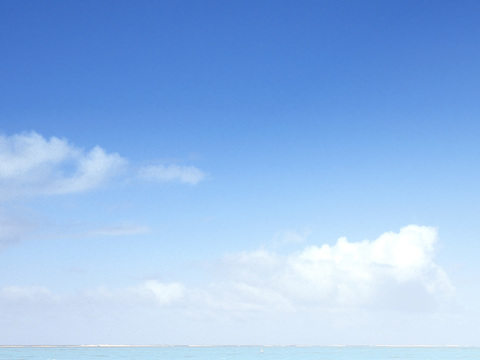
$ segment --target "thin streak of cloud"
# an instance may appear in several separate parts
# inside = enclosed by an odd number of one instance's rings
[[[88,236],[119,236],[136,235],[140,235],[149,233],[151,229],[149,227],[145,226],[129,224],[121,224],[117,225],[108,226],[97,229],[91,231],[86,234]]]
[[[171,165],[167,166],[159,165],[154,166],[150,166],[140,169],[139,174],[139,178],[147,180],[161,182],[178,182],[187,184],[194,185],[205,179],[206,175],[203,171],[193,166],[189,166]]]

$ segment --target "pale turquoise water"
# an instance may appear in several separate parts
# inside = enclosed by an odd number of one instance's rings
[[[245,347],[62,347],[0,347],[0,360],[68,360],[94,359],[101,360],[117,359],[142,360],[176,360],[180,359],[195,360],[341,360],[364,360],[368,359],[379,360],[393,359],[398,360],[439,360],[443,359],[456,360],[480,359],[480,348],[476,347],[345,347],[263,347],[259,346]]]

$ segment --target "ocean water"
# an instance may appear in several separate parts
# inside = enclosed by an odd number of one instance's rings
[[[456,360],[480,359],[480,347],[412,347],[404,346],[400,347],[390,346],[334,346],[330,347],[296,346],[279,347],[271,346],[122,346],[115,347],[107,346],[50,346],[40,347],[18,346],[0,346],[0,360],[68,360],[94,359],[101,360],[115,359],[144,360],[176,360],[180,359],[195,360],[344,360],[385,360],[389,359],[402,360],[439,360],[443,359]]]

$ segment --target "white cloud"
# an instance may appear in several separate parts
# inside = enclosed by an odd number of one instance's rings
[[[27,194],[61,194],[79,192],[92,189],[102,184],[121,170],[126,164],[126,160],[115,153],[108,154],[98,146],[87,152],[73,146],[64,139],[53,137],[47,139],[34,132],[8,136],[0,135],[0,183],[6,195]]]
[[[0,177],[1,195],[4,197],[20,195],[45,195],[75,193],[93,189],[98,187],[127,168],[128,161],[116,153],[108,153],[97,145],[88,152],[71,144],[66,140],[55,137],[47,139],[35,132],[29,132],[10,136],[0,135]],[[141,168],[137,176],[143,179],[161,182],[178,182],[195,185],[205,178],[206,174],[194,166],[183,166],[177,165],[163,166],[159,165]]]
[[[187,166],[171,165],[167,166],[157,165],[155,166],[150,166],[140,169],[139,173],[139,177],[143,179],[161,182],[172,182],[177,181],[183,183],[194,185],[203,180],[207,175],[199,169],[193,166]]]
[[[75,172],[72,176],[62,178],[57,180],[56,188],[50,193],[65,193],[80,192],[86,190],[92,189],[100,185],[106,180],[117,173],[126,163],[126,160],[121,157],[117,154],[108,154],[101,148],[96,146],[88,153],[77,157],[77,168]]]
[[[401,229],[399,233],[386,233],[373,241],[349,242],[344,238],[340,238],[335,245],[309,246],[300,251],[285,256],[264,250],[230,255],[225,261],[225,266],[233,281],[283,297],[296,307],[323,307],[332,308],[358,306],[380,306],[400,308],[411,311],[416,306],[420,307],[426,304],[437,303],[453,294],[453,288],[445,273],[433,260],[434,245],[437,239],[436,228],[411,225]],[[412,297],[419,300],[417,304],[411,301]],[[392,297],[391,294],[396,294],[401,297]]]
[[[27,321],[34,342],[63,342],[158,343],[159,339],[165,343],[236,343],[323,344],[380,343],[417,344],[429,342],[445,343],[445,336],[453,326],[461,327],[468,323],[473,330],[476,323],[456,308],[440,306],[444,299],[452,295],[453,289],[445,273],[433,260],[437,233],[434,228],[410,225],[397,232],[386,233],[371,241],[350,242],[341,237],[334,245],[311,245],[286,255],[264,250],[233,254],[225,258],[220,280],[196,287],[188,287],[180,282],[145,281],[134,286],[115,289],[102,287],[73,294],[56,294],[41,286],[11,286],[0,288],[0,306],[5,310],[1,321],[6,324],[2,336],[8,339],[22,339]],[[71,330],[61,334],[55,332],[44,338],[44,323]],[[447,341],[465,342],[462,334]]]
[[[23,240],[33,228],[28,221],[20,221],[11,215],[5,216],[3,212],[9,214],[15,206],[15,200],[23,196],[56,195],[82,192],[95,189],[103,185],[112,179],[121,175],[126,179],[139,176],[132,167],[128,167],[128,161],[116,153],[108,153],[98,145],[87,151],[75,146],[66,140],[55,137],[47,138],[33,131],[8,136],[0,134],[0,201],[5,209],[0,208],[0,251]],[[140,172],[142,178],[165,182],[169,181],[196,184],[206,176],[202,171],[192,166],[182,166],[173,165],[166,167],[158,166],[142,168]],[[143,234],[149,232],[149,227],[125,224],[121,224],[79,234],[75,236],[113,236]],[[45,226],[39,225],[40,230]]]

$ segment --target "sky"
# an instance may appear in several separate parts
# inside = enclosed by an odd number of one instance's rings
[[[476,1],[353,1],[265,0],[63,1],[0,1],[0,344],[271,344],[348,345],[375,344],[480,345],[480,266],[479,262],[480,166],[480,3]]]

